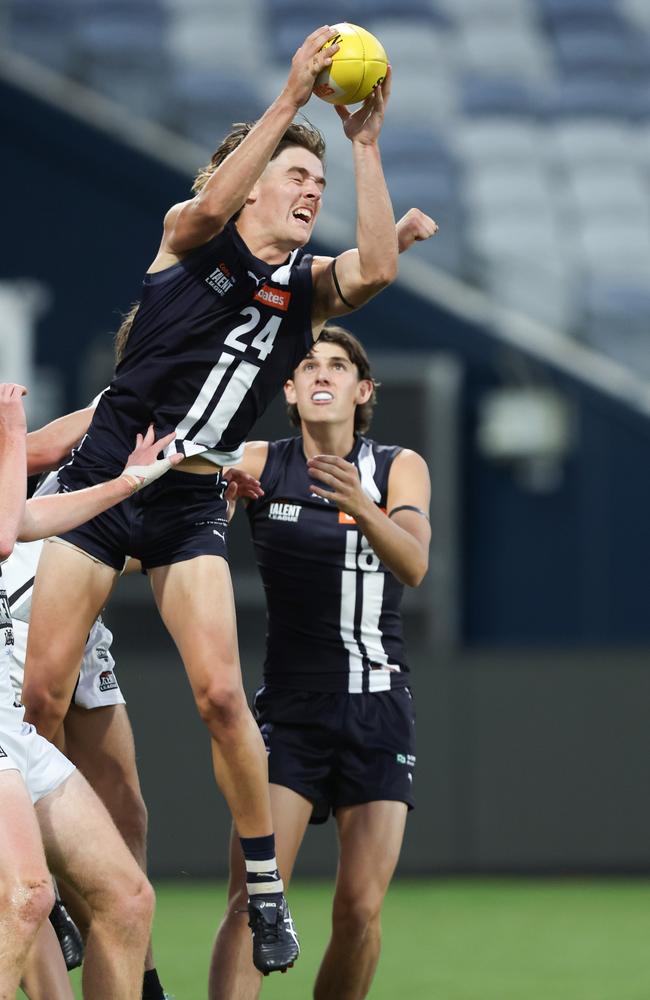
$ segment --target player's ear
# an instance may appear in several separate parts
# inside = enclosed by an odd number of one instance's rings
[[[259,184],[257,181],[253,186],[246,199],[245,204],[249,205],[255,203],[258,198],[259,194]]]
[[[295,387],[293,382],[294,381],[290,379],[285,382],[284,387],[285,398],[287,403],[291,404],[295,404],[297,401]]]
[[[359,405],[366,403],[372,395],[373,389],[373,381],[370,379],[361,379],[358,384],[357,389],[355,402]]]

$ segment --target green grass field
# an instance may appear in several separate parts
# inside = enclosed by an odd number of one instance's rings
[[[384,910],[384,949],[370,997],[374,1000],[647,1000],[650,996],[650,882],[596,878],[591,880],[453,879],[395,881]],[[207,965],[212,938],[223,908],[225,887],[222,883],[173,882],[157,884],[158,903],[154,939],[161,980],[177,1000],[206,1000]],[[301,934],[302,955],[295,968],[284,976],[274,975],[265,981],[264,1000],[309,1000],[314,976],[328,935],[331,886],[321,882],[296,882],[291,889],[292,909]]]

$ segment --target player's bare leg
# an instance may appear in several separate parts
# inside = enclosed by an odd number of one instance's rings
[[[67,545],[49,540],[43,547],[33,592],[31,618],[27,647],[22,698],[26,708],[26,719],[36,726],[39,733],[52,741],[61,743],[60,729],[71,700],[88,634],[97,616],[107,601],[118,576],[114,569],[99,563]]]
[[[122,704],[90,709],[82,708],[72,704],[66,716],[64,728],[67,755],[76,765],[107,808],[117,828],[143,872],[147,871],[147,811],[142,795],[136,763],[133,733],[126,707]],[[150,942],[145,960],[145,970],[153,969],[154,965]],[[71,911],[76,923],[85,925],[84,915],[79,915],[73,902]]]
[[[261,735],[246,702],[239,661],[234,603],[228,565],[222,557],[206,555],[150,571],[154,594],[164,622],[176,644],[186,669],[200,715],[210,731],[215,776],[229,806],[239,836],[256,837],[270,834],[273,830],[268,789],[266,753]]]
[[[21,988],[30,1000],[74,1000],[74,994],[58,939],[49,920],[45,920],[41,926],[27,957],[22,973]]]
[[[54,894],[30,797],[18,770],[0,771],[0,843],[2,847],[0,854],[0,1000],[14,1000],[26,959],[40,927],[47,918],[54,901]]]
[[[314,989],[314,1000],[360,1000],[367,996],[378,963],[381,945],[381,908],[398,860],[404,833],[407,809],[403,802],[379,801],[366,804],[338,809],[336,815],[340,846],[339,862],[332,916],[332,935],[318,974]]]
[[[290,967],[299,955],[299,945],[283,892],[283,885],[276,858],[268,783],[266,752],[261,735],[246,702],[239,661],[234,603],[228,564],[220,556],[204,555],[150,571],[154,594],[164,622],[175,642],[185,666],[199,712],[210,731],[214,774],[229,806],[244,852],[247,874],[250,925],[253,937],[253,962],[265,974]]]
[[[58,788],[35,804],[49,868],[69,883],[83,896],[90,908],[91,919],[82,974],[84,996],[97,1000],[139,1000],[141,995],[144,958],[149,938],[154,904],[153,890],[117,831],[107,811],[81,775],[76,771]]]
[[[253,964],[250,932],[248,926],[246,875],[244,860],[238,838],[233,830],[230,847],[230,872],[227,910],[216,936],[211,962],[209,986],[209,1000],[255,1000],[259,996],[262,984],[262,977]],[[312,803],[286,787],[271,784],[269,788],[276,835],[277,859],[286,886],[291,876],[297,855],[312,812]]]

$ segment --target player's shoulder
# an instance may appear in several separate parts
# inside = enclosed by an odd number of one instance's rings
[[[296,455],[302,455],[302,448],[301,450],[302,439],[299,434],[275,440],[268,443],[268,451],[269,459],[272,455],[275,457],[280,457],[285,461]]]
[[[357,449],[359,457],[372,453],[375,458],[387,461],[393,461],[403,451],[402,446],[382,443],[362,434],[358,436]]]

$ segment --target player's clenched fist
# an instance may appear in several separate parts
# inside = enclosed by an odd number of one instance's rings
[[[415,242],[427,240],[436,234],[440,228],[434,220],[416,207],[410,209],[397,223],[398,248],[400,253],[408,249]]]
[[[333,56],[339,47],[335,42],[323,51],[323,46],[338,34],[330,26],[326,25],[319,28],[310,34],[294,55],[291,68],[285,89],[285,94],[298,108],[304,105],[310,98],[316,78],[323,69],[331,64]]]

